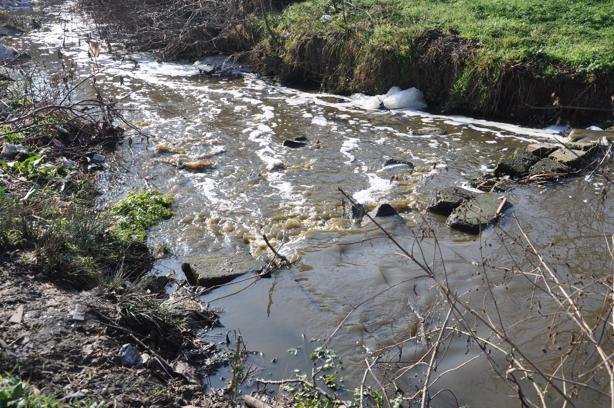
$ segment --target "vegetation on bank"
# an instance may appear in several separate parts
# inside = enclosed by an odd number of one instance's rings
[[[314,86],[346,94],[357,92],[383,93],[392,85],[415,86],[422,90],[432,108],[449,112],[459,112],[529,122],[551,122],[569,119],[580,121],[590,118],[611,119],[611,95],[614,90],[614,16],[614,3],[601,1],[512,1],[492,0],[464,1],[357,0],[352,2],[323,0],[309,0],[291,5],[280,13],[274,14],[261,24],[263,36],[255,60],[264,72],[279,75],[284,82]]]
[[[139,371],[137,383],[142,392],[120,394],[113,398],[136,401],[164,401],[166,406],[177,397],[177,390],[191,389],[188,381],[170,363],[188,353],[188,364],[206,368],[213,349],[195,337],[196,331],[216,323],[215,315],[184,299],[170,306],[164,291],[171,278],[148,276],[155,258],[146,243],[147,231],[159,222],[172,216],[173,198],[154,190],[134,192],[105,209],[99,206],[96,182],[99,171],[107,168],[113,151],[124,139],[124,131],[115,124],[123,120],[113,103],[99,93],[92,99],[76,100],[75,90],[93,84],[72,77],[70,72],[59,72],[43,85],[32,80],[31,66],[4,67],[7,75],[0,88],[0,274],[5,282],[0,300],[1,310],[10,315],[0,323],[0,406],[49,407],[90,406],[84,403],[74,405],[63,399],[65,379],[97,383],[96,376],[110,375],[105,381],[112,386],[125,374],[117,357],[117,350],[126,342],[155,358],[145,374]],[[82,349],[83,344],[98,341],[101,337],[110,338],[99,352],[106,357],[90,364]],[[75,308],[79,302],[89,315],[73,322],[64,309]],[[49,338],[38,334],[64,326],[68,320],[71,329]],[[29,312],[12,323],[9,318],[17,306]],[[50,341],[71,352],[49,353]],[[40,367],[59,367],[58,372],[44,374]],[[151,396],[148,390],[161,387],[163,391]],[[203,397],[201,390],[193,390],[194,399]],[[74,329],[81,322],[87,325],[87,330]],[[48,309],[49,313],[39,315],[31,311]],[[30,379],[33,385],[23,382],[21,378]],[[25,335],[29,342],[19,342]]]

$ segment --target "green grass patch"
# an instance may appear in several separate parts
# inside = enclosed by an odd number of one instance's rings
[[[539,60],[551,68],[563,66],[585,71],[614,70],[614,2],[594,0],[439,0],[356,0],[349,6],[333,8],[330,0],[309,0],[289,7],[274,19],[274,25],[281,38],[288,37],[296,39],[306,35],[327,35],[336,31],[352,31],[359,34],[358,39],[366,46],[395,44],[400,56],[406,55],[412,39],[428,30],[440,30],[459,33],[461,37],[473,42],[491,57],[504,62],[517,62],[529,60]],[[327,22],[319,20],[324,15],[330,15],[333,19]]]
[[[171,209],[173,201],[171,196],[162,194],[156,190],[151,191],[144,191],[133,193],[129,193],[126,198],[118,202],[111,207],[111,213],[117,216],[118,220],[112,230],[113,235],[118,239],[125,242],[136,241],[144,241],[149,228],[153,227],[161,221],[172,217],[174,213]]]

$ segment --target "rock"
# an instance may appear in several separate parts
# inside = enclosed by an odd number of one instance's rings
[[[181,169],[185,169],[191,171],[201,171],[208,170],[216,166],[214,161],[205,160],[201,160],[203,161],[196,161],[184,162],[180,163],[178,167]]]
[[[497,177],[507,176],[516,177],[521,177],[526,176],[529,172],[529,168],[538,161],[540,160],[540,157],[529,152],[520,150],[515,152],[512,156],[501,160],[497,165],[494,171],[494,175]]]
[[[283,141],[283,146],[290,148],[299,148],[304,147],[308,144],[306,140],[297,140],[301,138],[296,138],[298,139],[291,140],[287,139]]]
[[[550,158],[544,158],[539,161],[535,164],[529,169],[529,176],[540,175],[563,175],[568,173],[573,170],[566,165]]]
[[[445,130],[437,127],[424,127],[426,128],[417,129],[412,132],[416,135],[425,135],[440,136],[448,134]]]
[[[387,217],[394,216],[398,215],[397,211],[389,204],[385,203],[384,204],[380,204],[377,208],[375,212],[375,217]]]
[[[437,192],[427,210],[433,213],[448,216],[451,214],[453,210],[461,204],[463,200],[473,198],[475,194],[467,190],[456,187],[449,187]]]
[[[384,163],[384,167],[393,166],[405,166],[413,169],[415,167],[414,164],[408,161],[404,161],[395,159],[389,159]]]
[[[167,144],[161,143],[157,145],[156,145],[155,149],[157,154],[184,154],[186,150],[180,147],[174,147]]]
[[[503,211],[511,205],[505,199],[494,193],[483,193],[464,201],[452,212],[447,221],[447,225],[454,229],[473,234],[478,234],[487,227],[496,221]]]
[[[592,159],[598,155],[601,150],[601,146],[595,146],[588,150],[583,150],[564,148],[559,149],[549,155],[548,157],[553,160],[575,169],[581,169],[589,164]]]
[[[554,144],[533,143],[527,146],[526,151],[531,154],[540,158],[544,158],[562,146]]]
[[[135,367],[142,365],[142,359],[141,355],[135,347],[131,344],[127,343],[127,344],[122,345],[118,353],[118,357],[120,362],[122,366],[130,368]]]
[[[588,150],[605,140],[605,144],[614,142],[614,132],[612,131],[581,129],[574,129],[565,140],[564,143],[567,148],[573,150]]]
[[[14,48],[5,45],[1,43],[0,44],[0,61],[12,61],[16,59],[19,54]]]
[[[20,156],[28,155],[28,150],[25,146],[12,144],[8,143],[4,143],[2,150],[0,153],[0,157],[7,160],[11,160],[15,159]]]
[[[199,286],[209,287],[221,284],[226,283],[243,274],[251,272],[260,272],[264,266],[262,262],[255,258],[246,250],[233,254],[232,256],[222,251],[203,256],[189,258],[189,266],[193,273],[194,282]]]
[[[11,316],[9,319],[9,323],[18,324],[22,323],[24,314],[24,307],[23,305],[19,305],[15,311]]]

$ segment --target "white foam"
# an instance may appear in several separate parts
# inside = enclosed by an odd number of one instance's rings
[[[315,116],[312,120],[311,122],[312,124],[324,127],[328,125],[328,122],[326,118],[322,116]]]
[[[357,148],[358,148],[360,139],[356,138],[351,138],[345,138],[345,139],[340,149],[341,153],[349,159],[343,163],[346,164],[350,164],[356,160],[355,156],[351,152]]]
[[[392,188],[393,184],[389,180],[381,178],[374,173],[367,173],[366,175],[368,178],[369,184],[368,188],[357,192],[353,194],[353,198],[358,202],[362,204],[372,203],[376,201]]]

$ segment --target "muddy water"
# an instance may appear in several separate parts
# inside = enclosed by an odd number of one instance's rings
[[[397,385],[410,395],[419,385],[420,370],[401,375],[401,370],[429,347],[423,342],[405,340],[437,327],[447,312],[445,303],[424,272],[400,253],[376,226],[366,221],[359,225],[345,218],[341,188],[370,208],[387,201],[401,211],[401,217],[381,221],[389,232],[439,273],[445,270],[450,285],[470,303],[495,314],[492,298],[497,298],[498,312],[518,343],[548,368],[557,362],[558,353],[540,351],[545,345],[544,321],[535,317],[535,293],[526,280],[514,279],[512,271],[530,267],[521,250],[512,244],[519,231],[511,217],[515,214],[527,233],[564,275],[578,277],[611,273],[604,236],[613,232],[612,201],[601,194],[606,182],[598,174],[547,187],[527,186],[514,189],[506,195],[514,205],[498,228],[486,231],[480,239],[448,230],[443,219],[425,214],[422,210],[435,190],[451,185],[464,186],[473,178],[491,170],[499,157],[531,142],[553,139],[550,132],[464,118],[431,115],[413,111],[366,111],[349,98],[290,90],[249,75],[233,81],[203,78],[191,64],[156,63],[149,55],[114,56],[105,46],[96,61],[88,57],[87,35],[95,30],[66,8],[47,10],[57,18],[54,25],[15,42],[31,51],[35,63],[53,72],[73,63],[80,78],[98,68],[97,85],[104,95],[116,98],[128,117],[150,137],[147,141],[132,133],[134,143],[123,147],[105,180],[105,200],[113,200],[134,189],[151,186],[174,195],[177,216],[151,231],[151,245],[167,245],[174,256],[157,264],[157,272],[180,271],[179,264],[209,257],[239,257],[248,254],[261,259],[271,258],[261,234],[296,264],[273,273],[271,278],[256,280],[250,274],[206,295],[203,299],[222,311],[223,328],[207,334],[213,340],[223,342],[229,330],[239,332],[250,350],[257,352],[248,362],[258,378],[293,378],[295,370],[310,370],[309,351],[334,333],[329,345],[342,358],[344,383],[350,390],[359,384],[365,368],[365,359],[384,349],[389,350],[375,369],[383,379],[396,378]],[[481,352],[459,336],[441,354],[438,372],[455,369],[438,380],[434,390],[450,389],[432,402],[439,406],[474,405],[518,406],[513,391],[499,380]],[[229,370],[221,370],[208,380],[210,387],[227,385]],[[211,160],[210,168],[191,172],[180,164]],[[307,146],[295,149],[282,146],[284,139],[307,138]],[[416,168],[383,166],[387,159],[410,161]],[[581,399],[589,407],[599,398],[591,394]],[[486,291],[487,279],[495,289]]]

